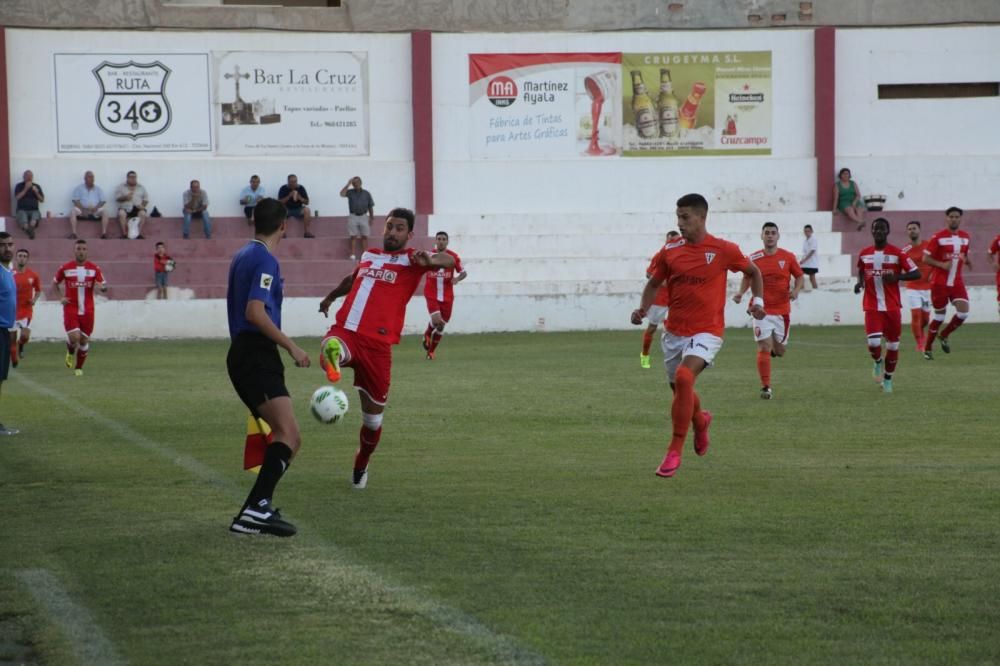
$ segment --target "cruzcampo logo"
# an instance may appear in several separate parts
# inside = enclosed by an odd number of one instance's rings
[[[172,120],[171,108],[165,94],[165,85],[172,71],[161,62],[139,63],[132,60],[125,63],[113,63],[105,61],[92,70],[100,85],[101,95],[96,108],[97,125],[106,133],[113,136],[129,137],[135,140],[141,137],[156,136],[168,129]]]

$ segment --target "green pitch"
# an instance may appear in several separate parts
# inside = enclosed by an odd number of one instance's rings
[[[246,417],[225,377],[225,342],[95,342],[82,379],[64,368],[62,345],[31,343],[28,356],[3,387],[0,420],[23,431],[0,441],[0,662],[180,664],[465,664],[488,663],[659,664],[908,664],[1000,662],[1000,421],[1000,347],[996,325],[968,325],[953,335],[953,353],[924,362],[906,334],[893,395],[880,394],[859,328],[795,328],[788,357],[773,362],[774,401],[759,400],[754,346],[746,329],[730,331],[716,366],[697,381],[704,407],[714,411],[711,451],[703,460],[688,449],[676,479],[654,477],[669,435],[669,394],[654,346],[654,370],[639,369],[640,332],[446,336],[435,362],[426,362],[416,336],[396,348],[392,396],[366,491],[353,491],[348,480],[360,422],[356,392],[345,424],[324,427],[310,418],[306,399],[323,381],[319,368],[286,370],[305,438],[303,450],[278,488],[274,502],[301,531],[291,540],[233,535],[226,531],[252,480],[240,467]]]

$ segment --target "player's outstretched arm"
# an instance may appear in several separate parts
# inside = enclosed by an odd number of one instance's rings
[[[748,262],[748,266],[742,270],[745,279],[749,279],[752,296],[749,312],[757,320],[763,319],[766,315],[764,308],[763,289],[763,279],[759,269],[753,262]]]
[[[264,302],[259,300],[251,299],[247,304],[245,315],[247,321],[256,327],[261,333],[280,346],[287,350],[297,367],[310,367],[310,356],[297,345],[276,326],[267,315]]]
[[[641,296],[639,307],[632,312],[630,319],[631,323],[637,325],[641,324],[645,316],[648,309],[654,301],[656,293],[663,281],[654,277],[648,279]]]
[[[900,274],[896,277],[898,281],[909,281],[919,279],[921,275],[919,269],[917,269],[904,273]]]
[[[742,279],[741,278],[741,283],[737,291],[732,298],[733,302],[738,304],[741,303],[743,296],[750,286],[750,280],[748,276],[744,275]]]
[[[455,264],[454,258],[446,252],[441,252],[430,254],[423,250],[419,250],[413,253],[413,258],[416,263],[421,266],[425,266],[435,268],[453,268]]]
[[[349,293],[353,284],[355,273],[352,272],[343,279],[321,302],[319,306],[319,311],[328,317],[329,308],[336,299],[346,295]]]
[[[462,281],[468,277],[467,272],[463,270],[457,275],[452,278],[452,283],[453,285],[457,284]]]

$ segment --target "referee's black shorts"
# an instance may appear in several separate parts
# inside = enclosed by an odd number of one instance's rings
[[[243,332],[233,339],[227,356],[227,368],[230,379],[239,397],[255,417],[260,417],[257,408],[266,401],[276,398],[289,395],[284,378],[284,367],[276,344],[261,333]]]
[[[0,328],[0,381],[5,381],[8,377],[10,362],[10,331],[6,328]]]

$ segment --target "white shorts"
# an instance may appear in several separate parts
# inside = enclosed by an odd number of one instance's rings
[[[22,318],[24,319],[19,319],[15,321],[15,328],[20,330],[21,329],[26,329],[30,330],[31,318]]]
[[[759,342],[773,337],[778,343],[787,344],[790,330],[790,320],[789,315],[766,315],[762,320],[752,319],[753,327],[754,339]]]
[[[916,290],[906,288],[907,296],[910,309],[921,309],[925,311],[930,311],[931,307],[931,294],[930,290]]]
[[[646,313],[647,324],[658,326],[664,322],[667,316],[668,310],[668,306],[662,305],[651,305]]]
[[[685,356],[695,356],[704,360],[708,366],[712,366],[714,358],[722,346],[723,338],[706,333],[699,333],[689,337],[675,335],[669,332],[665,332],[662,337],[661,344],[664,356],[664,364],[669,382],[673,383],[676,370]]]

